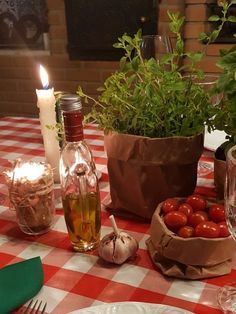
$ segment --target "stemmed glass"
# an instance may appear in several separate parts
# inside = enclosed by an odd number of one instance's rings
[[[145,35],[143,36],[142,37],[141,45],[140,47],[142,56],[144,59],[148,59],[153,58],[157,60],[160,60],[161,56],[162,56],[167,53],[171,53],[173,51],[170,38],[166,35]]]
[[[206,93],[210,93],[216,85],[218,79],[218,75],[210,74],[205,74],[203,78],[204,79],[195,78],[194,83],[198,85],[204,89]],[[200,160],[198,166],[198,171],[199,175],[204,177],[212,172],[213,172],[213,165],[212,165],[207,162],[203,160]],[[209,149],[209,144],[207,143],[214,143],[215,139],[215,134],[212,130],[210,134],[208,131],[206,126],[205,128],[204,146]],[[215,94],[211,96],[209,100],[212,105],[216,106],[220,103],[222,96],[221,94]]]
[[[236,146],[234,146],[227,152],[226,163],[226,170],[225,193],[225,215],[227,226],[232,237],[236,242]],[[224,313],[236,313],[236,281],[227,284],[218,290],[218,302],[222,309]]]

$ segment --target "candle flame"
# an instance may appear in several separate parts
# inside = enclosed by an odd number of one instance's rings
[[[47,89],[49,85],[49,81],[47,72],[43,66],[41,64],[39,70],[40,74],[40,78],[44,89]]]
[[[36,180],[43,175],[44,171],[45,171],[45,167],[43,164],[34,162],[25,162],[27,163],[20,164],[13,169],[15,170],[7,172],[6,174],[12,179],[14,173],[14,181],[20,180],[24,178],[27,180],[31,181],[35,181]]]

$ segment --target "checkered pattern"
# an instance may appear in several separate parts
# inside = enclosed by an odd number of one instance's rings
[[[39,293],[39,298],[47,301],[47,313],[63,314],[78,309],[107,302],[136,301],[165,304],[179,307],[197,313],[221,313],[217,306],[216,294],[219,286],[223,285],[226,281],[234,279],[236,272],[236,264],[230,275],[207,280],[195,281],[188,281],[166,278],[153,266],[146,249],[145,241],[149,236],[149,224],[135,222],[118,218],[116,220],[119,227],[133,235],[139,242],[140,247],[137,258],[120,266],[107,264],[98,258],[97,252],[82,254],[73,252],[68,239],[60,199],[60,186],[55,187],[57,213],[56,220],[53,230],[46,234],[35,237],[24,235],[16,225],[14,212],[8,209],[7,187],[3,184],[3,179],[0,175],[0,267],[39,255],[43,263],[45,279],[43,288]],[[0,173],[6,168],[10,166],[10,161],[19,158],[35,160],[44,160],[44,152],[42,138],[38,119],[5,117],[0,119]],[[103,132],[93,125],[88,125],[85,129],[85,137],[93,152],[97,168],[102,174],[100,182],[100,187],[102,198],[106,197],[109,191],[108,175],[106,165],[106,157],[103,144]],[[199,163],[199,171],[197,192],[207,196],[215,196],[213,185],[213,159],[212,152],[206,150]],[[111,231],[111,227],[108,213],[103,209],[102,214],[102,235]]]

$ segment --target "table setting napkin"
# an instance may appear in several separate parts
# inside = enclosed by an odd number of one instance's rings
[[[24,261],[9,265],[1,269],[0,270],[0,313],[5,314],[9,313],[22,305],[32,298],[38,293],[42,286],[44,277],[43,271],[42,264],[40,257],[36,257]]]

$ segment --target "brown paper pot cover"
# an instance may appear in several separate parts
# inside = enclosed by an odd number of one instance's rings
[[[153,261],[161,270],[165,275],[189,279],[208,278],[226,274],[231,271],[231,261],[235,247],[235,243],[231,237],[210,239],[201,237],[186,238],[182,238],[176,235],[167,228],[160,215],[162,203],[158,205],[158,206],[152,218],[150,233],[150,237],[147,241],[148,250]]]
[[[125,134],[109,133],[104,138],[108,161],[108,170],[110,185],[111,202],[108,207],[119,214],[123,211],[128,212],[143,218],[150,219],[158,204],[167,198],[181,195],[186,196],[192,193],[196,187],[198,161],[203,151],[203,134],[191,137],[150,138],[146,137]]]
[[[217,197],[220,199],[224,199],[224,188],[226,173],[226,161],[220,160],[215,157],[214,158],[214,181]]]

